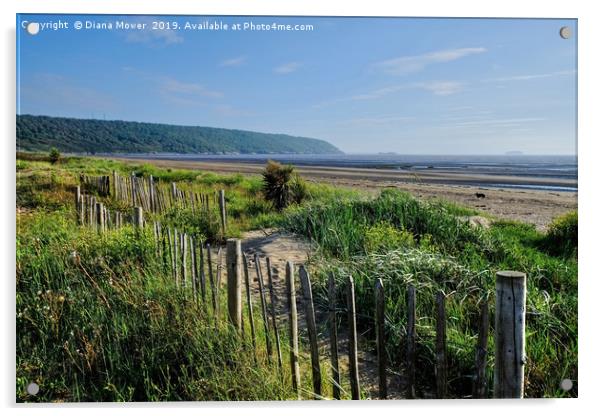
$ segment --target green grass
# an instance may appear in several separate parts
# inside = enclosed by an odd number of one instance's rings
[[[540,397],[577,396],[576,388],[569,393],[559,392],[558,384],[563,378],[577,379],[577,259],[565,250],[559,255],[552,255],[545,245],[555,229],[544,235],[530,225],[504,221],[494,222],[491,229],[473,227],[460,217],[467,214],[466,210],[448,203],[419,201],[409,195],[393,190],[385,190],[375,199],[323,200],[291,209],[283,222],[283,226],[313,240],[319,248],[320,255],[314,258],[313,267],[318,297],[325,308],[327,275],[333,272],[340,286],[350,274],[355,281],[360,330],[373,340],[374,293],[373,288],[377,278],[383,278],[386,292],[387,348],[391,362],[398,367],[404,362],[402,336],[405,332],[406,291],[409,283],[417,287],[419,382],[425,392],[434,391],[434,303],[436,291],[441,290],[448,294],[448,344],[450,360],[450,392],[454,398],[471,395],[471,378],[474,373],[474,360],[479,304],[491,297],[495,287],[494,273],[499,270],[519,270],[528,274],[526,397]],[[339,302],[344,303],[344,287],[339,287]],[[492,317],[494,304],[489,300]],[[576,229],[576,220],[570,223]]]
[[[175,285],[155,247],[151,233],[141,235],[129,226],[100,235],[76,224],[72,193],[80,174],[108,176],[114,169],[121,175],[152,175],[162,185],[177,180],[179,188],[203,193],[226,189],[229,228],[222,236],[217,212],[203,217],[183,208],[148,218],[214,243],[261,227],[282,227],[312,240],[318,248],[309,265],[317,306],[325,309],[326,276],[333,272],[339,284],[339,301],[344,305],[342,282],[350,275],[355,277],[359,328],[369,349],[373,347],[373,287],[378,277],[385,283],[387,349],[392,369],[403,374],[406,288],[411,283],[417,287],[418,339],[418,391],[434,391],[434,294],[442,288],[448,295],[448,337],[450,394],[455,398],[470,395],[479,303],[488,299],[493,315],[494,272],[505,268],[528,273],[526,397],[577,396],[577,387],[567,394],[557,388],[562,378],[577,380],[577,214],[557,220],[546,235],[527,224],[494,220],[490,229],[474,228],[463,217],[479,213],[445,201],[424,202],[394,190],[386,190],[376,197],[356,191],[308,182],[306,200],[279,212],[261,197],[261,177],[217,174],[202,171],[161,169],[149,164],[134,164],[102,159],[67,157],[52,165],[42,157],[28,156],[17,161],[17,401],[244,400],[276,400],[296,398],[290,387],[286,330],[281,332],[284,363],[283,379],[274,362],[267,364],[262,325],[256,315],[258,365],[253,364],[250,341],[234,336],[226,323],[215,326],[213,312],[184,295]],[[310,358],[305,354],[301,357],[304,398],[311,398]],[[23,392],[31,380],[41,385],[41,394],[33,398]],[[323,359],[323,390],[330,392],[328,360]],[[128,210],[127,205],[103,198],[108,208]],[[349,395],[348,383],[344,377],[345,398]],[[488,368],[493,369],[491,344]]]

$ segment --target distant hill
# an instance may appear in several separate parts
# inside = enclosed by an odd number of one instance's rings
[[[325,154],[342,153],[338,148],[323,140],[279,134],[260,133],[249,131],[207,127],[183,126],[123,121],[108,121],[92,119],[81,119],[26,115],[18,115],[17,120],[17,151],[47,151],[53,146],[63,152],[78,153],[207,153],[215,154],[230,153],[250,154],[255,153],[278,153]]]

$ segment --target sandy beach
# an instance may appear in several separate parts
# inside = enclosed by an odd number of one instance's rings
[[[454,172],[415,172],[381,169],[351,168],[316,166],[298,166],[297,170],[307,181],[325,183],[377,192],[384,188],[394,187],[409,192],[419,198],[428,199],[440,198],[473,208],[495,217],[532,223],[540,230],[545,230],[553,218],[566,212],[577,208],[577,193],[539,190],[506,188],[496,188],[494,184],[502,182],[518,185],[565,186],[575,186],[577,181],[564,179],[465,174]],[[118,158],[133,164],[148,163],[158,166],[179,169],[190,169],[222,173],[236,173],[260,175],[265,165],[251,163],[146,159],[138,159]],[[485,198],[477,198],[476,192],[484,194]],[[482,186],[474,186],[480,182]]]

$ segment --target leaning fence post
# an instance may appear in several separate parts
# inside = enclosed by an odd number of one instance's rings
[[[264,327],[264,331],[266,344],[266,351],[268,363],[271,363],[271,342],[269,334],[269,327],[267,314],[267,310],[264,287],[263,276],[261,272],[261,268],[260,259],[257,252],[254,257],[255,263],[256,273],[258,281],[260,298],[262,310],[262,315]]]
[[[290,353],[290,359],[292,383],[293,390],[297,393],[298,399],[301,399],[300,390],[300,371],[299,362],[298,339],[298,326],[296,300],[294,277],[294,266],[291,261],[287,261],[286,266],[286,285],[289,314],[289,331]]]
[[[487,398],[487,378],[486,373],[488,344],[489,322],[489,307],[487,299],[483,299],[480,310],[480,316],[478,340],[476,351],[476,374],[473,395],[474,398]]]
[[[97,229],[100,234],[104,231],[105,221],[104,223],[103,208],[103,204],[97,201],[96,206],[96,213]]]
[[[316,325],[311,284],[309,276],[303,265],[301,265],[299,269],[299,273],[303,294],[308,332],[308,335],[310,343],[312,368],[312,377],[315,399],[320,399],[322,395],[321,390],[321,372],[320,367]]]
[[[496,398],[522,398],[524,393],[524,367],[526,362],[525,349],[525,327],[526,285],[526,273],[511,271],[498,271],[496,275],[496,300],[495,323],[495,346],[494,394]]]
[[[447,394],[447,368],[446,345],[446,322],[445,299],[445,295],[442,291],[438,291],[436,295],[436,307],[437,311],[436,324],[436,371],[437,393],[437,398],[444,399]]]
[[[416,337],[415,319],[416,321],[415,290],[414,285],[410,285],[407,289],[407,348],[406,359],[407,385],[406,398],[411,399],[415,398],[415,358],[416,347],[415,343]]]
[[[340,387],[341,385],[338,358],[338,341],[337,330],[336,307],[336,292],[335,281],[333,273],[329,273],[328,282],[329,316],[330,359],[331,361],[333,384],[333,398],[338,400],[340,397]]]
[[[245,282],[246,295],[249,318],[251,337],[253,349],[253,355],[255,363],[257,363],[256,335],[255,330],[255,326],[253,312],[253,308],[249,276],[248,267],[248,260],[245,253],[242,254],[243,260],[243,266]]]
[[[385,325],[385,311],[384,288],[382,279],[378,278],[375,288],[375,320],[378,367],[379,379],[379,399],[387,399],[387,385],[386,368],[387,362],[384,331]]]
[[[241,268],[242,253],[241,252],[241,241],[238,239],[228,239],[226,248],[227,276],[228,310],[230,322],[235,327],[237,331],[241,332],[242,314],[241,283],[242,283]]]
[[[353,277],[349,276],[347,284],[347,304],[348,314],[349,336],[349,365],[351,390],[352,400],[360,400],[360,393],[359,374],[357,352],[357,338],[356,315],[355,299],[354,282]]]
[[[276,313],[275,308],[275,296],[273,284],[273,275],[271,263],[269,256],[266,259],[266,264],[268,272],[268,280],[270,299],[270,311],[275,338],[277,357],[279,367],[281,371],[283,367],[281,350],[280,343],[280,338],[278,329]]]

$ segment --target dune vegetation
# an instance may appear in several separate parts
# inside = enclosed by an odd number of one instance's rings
[[[479,305],[487,300],[493,313],[494,274],[501,269],[527,272],[527,362],[525,376],[525,397],[577,397],[577,213],[570,213],[556,220],[544,234],[528,224],[491,219],[491,227],[472,226],[467,219],[477,211],[442,201],[427,202],[391,188],[376,195],[304,181],[290,171],[282,183],[275,169],[269,177],[216,174],[202,171],[161,169],[149,164],[135,164],[95,158],[58,157],[51,161],[47,155],[19,154],[17,159],[16,312],[17,350],[16,365],[17,401],[296,400],[291,384],[287,353],[282,376],[277,365],[265,355],[263,326],[256,324],[257,344],[254,348],[248,337],[236,337],[225,318],[216,320],[213,312],[181,291],[156,254],[152,231],[126,226],[101,233],[77,224],[73,196],[80,174],[151,176],[160,183],[176,182],[183,188],[207,193],[225,189],[228,207],[228,228],[224,234],[217,213],[202,218],[189,209],[173,209],[151,218],[184,231],[216,246],[249,230],[279,227],[312,241],[315,249],[308,263],[317,309],[327,310],[327,279],[332,273],[338,283],[340,300],[344,303],[344,278],[354,277],[362,349],[374,351],[374,283],[381,277],[385,287],[386,348],[391,368],[397,373],[404,373],[405,295],[408,283],[417,289],[418,385],[425,398],[434,388],[434,294],[441,289],[447,294],[448,315],[449,397],[471,397]],[[301,360],[303,398],[311,398],[311,364],[306,357]],[[27,395],[25,386],[33,381],[40,385],[39,395]],[[560,380],[571,379],[576,386],[568,393],[559,388]],[[127,209],[118,201],[102,198],[108,208]],[[323,385],[330,383],[328,361],[324,356]],[[489,369],[493,368],[493,337],[489,337]],[[282,345],[288,345],[286,329],[281,330]],[[318,322],[321,332],[327,333],[326,323]],[[343,398],[348,398],[345,381]]]

